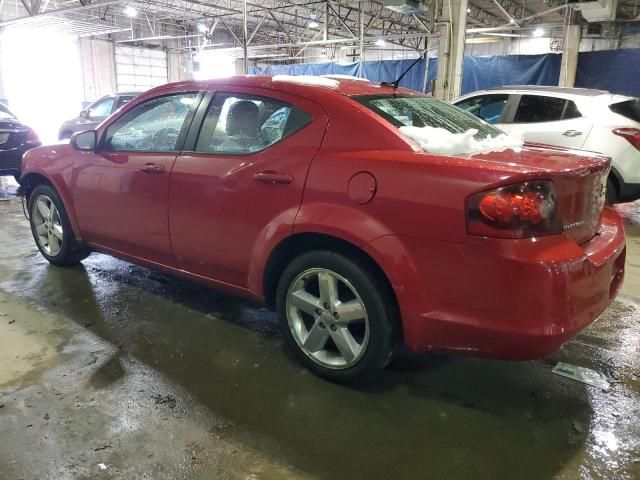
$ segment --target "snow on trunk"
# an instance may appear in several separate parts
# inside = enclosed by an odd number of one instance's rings
[[[428,152],[433,154],[450,155],[461,155],[485,152],[497,152],[522,147],[523,141],[505,134],[501,134],[495,137],[490,136],[479,140],[473,137],[478,133],[478,129],[470,129],[463,133],[456,134],[452,133],[445,129],[426,126],[424,127],[403,126],[399,128],[402,133],[414,141],[423,149]]]

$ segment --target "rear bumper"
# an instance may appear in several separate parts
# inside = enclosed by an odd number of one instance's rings
[[[537,358],[555,351],[570,338],[589,325],[607,308],[619,291],[624,276],[625,246],[624,232],[620,216],[611,208],[605,207],[600,233],[584,245],[579,245],[564,235],[559,235],[522,240],[506,240],[470,237],[462,244],[403,239],[413,263],[411,270],[406,258],[400,267],[405,269],[404,279],[413,278],[417,285],[394,285],[403,317],[404,341],[413,350],[450,352],[515,360]]]

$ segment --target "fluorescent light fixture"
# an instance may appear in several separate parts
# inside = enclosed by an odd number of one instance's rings
[[[375,45],[379,47],[383,47],[387,45],[387,42],[383,39],[377,39],[375,43]]]
[[[545,31],[541,28],[536,28],[533,33],[533,36],[536,37],[540,37],[544,35]]]
[[[318,21],[314,19],[310,19],[308,23],[308,27],[314,29],[318,28],[319,27],[319,23]]]
[[[131,6],[127,6],[124,10],[124,14],[129,17],[137,17],[138,13],[137,9]]]
[[[208,30],[207,26],[203,23],[198,23],[197,28],[199,32],[204,33],[208,32]]]

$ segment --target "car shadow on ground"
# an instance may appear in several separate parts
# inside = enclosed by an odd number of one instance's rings
[[[119,357],[134,356],[180,385],[216,414],[233,422],[244,441],[282,461],[311,474],[331,478],[414,478],[430,471],[430,478],[467,478],[471,470],[474,478],[554,478],[582,447],[588,433],[584,427],[593,413],[585,386],[552,376],[548,362],[504,362],[447,356],[403,354],[372,380],[352,386],[337,386],[318,379],[299,366],[282,342],[275,314],[258,305],[96,253],[77,268],[63,269],[48,265],[38,256],[24,258],[24,268],[2,286],[61,314],[120,347]],[[99,376],[87,388],[107,388],[125,373],[117,355],[101,367]]]

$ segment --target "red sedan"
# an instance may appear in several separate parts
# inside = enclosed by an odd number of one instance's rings
[[[416,93],[369,82],[341,79],[304,79],[255,76],[204,82],[188,81],[158,87],[136,98],[94,130],[74,135],[70,144],[36,148],[25,154],[22,179],[27,194],[33,236],[40,251],[53,265],[74,265],[95,250],[261,301],[277,309],[286,341],[305,365],[317,374],[334,381],[350,381],[386,366],[401,343],[413,350],[449,352],[507,359],[529,359],[551,353],[601,315],[619,291],[624,272],[625,242],[621,219],[603,200],[610,161],[596,154],[503,141],[500,131],[457,108]]]

